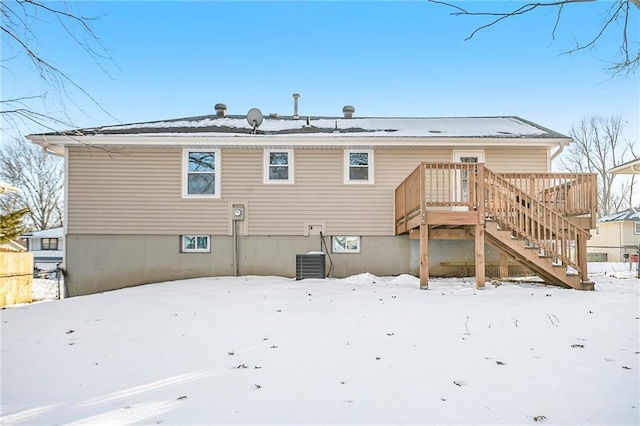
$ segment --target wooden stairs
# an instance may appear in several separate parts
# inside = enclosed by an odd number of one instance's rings
[[[476,287],[484,287],[484,243],[488,244],[502,254],[528,268],[546,283],[581,290],[593,290],[594,286],[587,276],[586,242],[590,236],[589,230],[595,226],[597,176],[590,174],[498,174],[478,163],[423,163],[395,189],[395,216],[396,234],[409,233],[414,238],[420,238],[420,269],[421,289],[428,286],[428,239],[475,239]]]
[[[593,290],[594,286],[592,282],[588,281],[582,281],[577,271],[569,267],[552,256],[545,254],[544,250],[521,238],[515,238],[510,230],[501,229],[496,222],[487,220],[484,227],[485,233],[485,242],[501,253],[521,264],[522,264],[532,271],[546,283],[554,285],[582,290]]]

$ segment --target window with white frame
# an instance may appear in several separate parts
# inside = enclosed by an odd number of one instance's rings
[[[360,253],[360,236],[332,236],[332,253]]]
[[[264,149],[264,183],[294,183],[294,152],[290,149]]]
[[[42,238],[41,241],[41,250],[58,250],[58,239],[56,238]]]
[[[600,234],[600,225],[596,225],[595,232],[595,236],[599,236]]]
[[[220,151],[216,149],[185,149],[183,152],[183,197],[195,197],[220,198]]]
[[[210,252],[210,236],[206,235],[183,235],[181,238],[181,248],[182,252]]]
[[[344,155],[344,183],[357,183],[370,184],[374,183],[374,165],[373,150],[345,150]]]
[[[634,225],[634,234],[639,235],[640,235],[640,222],[635,222]]]

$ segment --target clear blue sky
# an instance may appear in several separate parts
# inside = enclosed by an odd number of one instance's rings
[[[464,116],[517,115],[565,134],[582,118],[594,115],[621,116],[628,122],[625,137],[638,141],[639,115],[639,76],[616,78],[603,69],[620,44],[618,33],[605,33],[595,50],[565,55],[575,39],[585,40],[599,28],[603,12],[611,5],[608,1],[567,6],[554,41],[551,35],[556,15],[544,11],[509,19],[476,35],[472,40],[463,41],[484,19],[450,16],[450,8],[424,2],[145,2],[80,2],[76,5],[86,16],[100,16],[93,26],[116,63],[103,62],[107,75],[60,30],[52,30],[46,22],[33,22],[34,28],[40,36],[38,49],[87,91],[114,117],[109,117],[76,92],[71,93],[76,104],[66,110],[77,128],[212,114],[215,103],[226,102],[229,114],[244,114],[253,107],[287,116],[293,112],[292,94],[299,91],[301,115],[340,115],[343,105],[354,105],[358,116]],[[2,75],[3,100],[11,96],[41,93],[42,84],[33,68],[20,57],[7,62]],[[513,7],[513,2],[465,3],[476,10]],[[638,43],[638,13],[635,9],[631,30],[632,42]],[[50,101],[51,112],[60,109]]]

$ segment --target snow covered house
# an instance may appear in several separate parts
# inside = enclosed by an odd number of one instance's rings
[[[45,271],[50,271],[56,269],[57,264],[62,264],[64,255],[64,238],[63,227],[57,227],[44,230],[27,233],[20,236],[20,240],[25,242],[28,251],[34,255],[34,268]]]
[[[551,162],[572,139],[519,117],[417,118],[355,118],[353,106],[343,107],[343,116],[309,117],[298,114],[296,96],[293,116],[264,115],[255,108],[246,115],[227,115],[225,104],[217,104],[212,115],[29,135],[30,141],[66,159],[65,203],[66,281],[70,295],[80,295],[152,282],[203,276],[244,275],[298,276],[298,255],[321,250],[326,254],[326,272],[339,277],[367,271],[379,275],[420,274],[422,287],[428,286],[428,276],[477,275],[477,286],[483,286],[487,263],[499,264],[501,275],[507,274],[510,259],[535,270],[548,282],[578,288],[589,288],[583,247],[595,214],[595,175],[551,174]],[[524,240],[539,247],[539,251],[525,249]],[[575,276],[566,275],[567,265],[579,273]]]
[[[588,243],[588,256],[590,261],[617,262],[621,262],[633,260],[632,257],[637,256],[640,245],[640,206],[638,206],[600,218],[596,220],[596,227],[592,232],[592,236]]]

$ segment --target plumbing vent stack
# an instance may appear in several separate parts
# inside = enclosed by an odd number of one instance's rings
[[[217,116],[226,116],[227,106],[223,103],[219,103],[217,104],[214,106],[216,113]]]
[[[355,111],[355,109],[353,106],[347,105],[348,106],[344,106],[342,112],[343,110],[344,118],[352,119]]]
[[[296,93],[293,94],[294,102],[294,111],[293,118],[295,119],[299,119],[299,110],[298,106],[299,102],[300,94]]]

